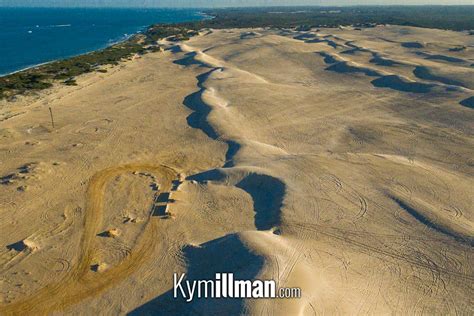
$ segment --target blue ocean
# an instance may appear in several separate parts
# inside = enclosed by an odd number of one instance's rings
[[[170,23],[197,20],[205,18],[198,10],[182,9],[137,9],[129,8],[125,9],[109,8],[100,9],[94,8],[0,8],[0,75],[2,75],[47,62],[77,55],[103,48],[142,30],[153,23]]]

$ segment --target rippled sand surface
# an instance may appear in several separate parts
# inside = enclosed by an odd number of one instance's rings
[[[36,97],[0,105],[0,314],[40,313],[162,315],[211,314],[307,315],[322,314],[472,314],[473,281],[474,73],[474,37],[465,33],[393,26],[364,29],[314,29],[309,31],[249,29],[209,30],[185,43],[162,42],[169,50],[146,55],[102,73],[81,76],[76,87],[57,87]],[[232,271],[237,279],[275,279],[279,286],[302,288],[302,299],[280,300],[208,299],[188,303],[173,298],[173,275],[186,272],[189,280],[213,278],[215,273]],[[54,114],[55,127],[51,127],[49,106]]]

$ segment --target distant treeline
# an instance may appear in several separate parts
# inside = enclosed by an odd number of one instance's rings
[[[54,81],[62,81],[66,85],[75,85],[75,76],[97,70],[106,72],[106,70],[99,68],[104,65],[114,65],[124,58],[128,58],[133,54],[143,50],[142,46],[129,41],[112,46],[102,50],[54,62],[8,75],[0,78],[0,99],[11,97],[33,90],[41,90],[51,87]]]
[[[105,71],[102,66],[107,65],[114,65],[123,60],[128,59],[135,54],[142,54],[158,50],[157,40],[171,37],[175,40],[186,40],[195,35],[197,30],[207,28],[239,28],[262,27],[285,28],[298,27],[302,29],[307,29],[313,27],[337,27],[343,25],[350,25],[361,27],[369,27],[379,24],[389,24],[453,30],[457,31],[468,30],[474,30],[474,6],[362,6],[360,7],[288,7],[221,9],[206,10],[205,13],[213,18],[200,21],[167,25],[159,24],[151,26],[141,34],[137,35],[126,41],[99,51],[55,62],[9,75],[0,78],[0,98],[12,98],[16,95],[33,90],[40,90],[50,87],[54,82],[61,81],[67,85],[74,85],[76,76],[85,73],[95,71]]]
[[[115,65],[124,60],[132,58],[136,53],[141,55],[160,50],[159,46],[156,42],[160,39],[168,37],[172,37],[176,40],[186,40],[197,33],[186,28],[166,25],[155,25],[149,27],[146,31],[131,38],[121,43],[116,44],[101,50],[70,58],[49,63],[5,76],[0,77],[0,99],[12,99],[16,96],[30,91],[41,90],[51,87],[54,82],[61,82],[66,85],[76,85],[75,77],[82,74],[96,71],[101,72],[108,72],[103,66]]]
[[[217,9],[204,11],[209,15],[214,16],[215,19],[181,24],[195,27],[198,25],[203,27],[220,28],[269,27],[284,28],[305,25],[315,27],[336,27],[340,25],[393,24],[428,28],[445,29],[458,31],[467,30],[474,30],[474,5],[470,6],[357,6],[351,7],[286,7]]]

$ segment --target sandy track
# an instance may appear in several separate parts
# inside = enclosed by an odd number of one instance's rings
[[[117,282],[126,278],[143,264],[152,254],[148,249],[152,249],[157,241],[155,237],[156,223],[152,218],[153,214],[149,214],[145,228],[141,235],[139,240],[128,256],[120,264],[100,273],[91,272],[95,249],[94,244],[101,223],[105,189],[108,181],[121,174],[140,171],[149,172],[159,175],[159,181],[162,193],[171,190],[173,181],[176,177],[176,172],[169,167],[135,164],[127,165],[109,168],[98,173],[91,179],[87,193],[87,205],[83,228],[80,257],[77,264],[70,269],[64,278],[58,282],[48,285],[35,293],[30,297],[1,308],[2,313],[6,315],[15,315],[28,313],[41,314],[48,314],[54,311],[61,310],[88,297],[94,297],[103,290]]]

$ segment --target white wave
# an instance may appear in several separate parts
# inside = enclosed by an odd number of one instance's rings
[[[54,28],[55,27],[70,27],[73,25],[69,24],[61,24],[59,25],[51,25],[49,26]]]

